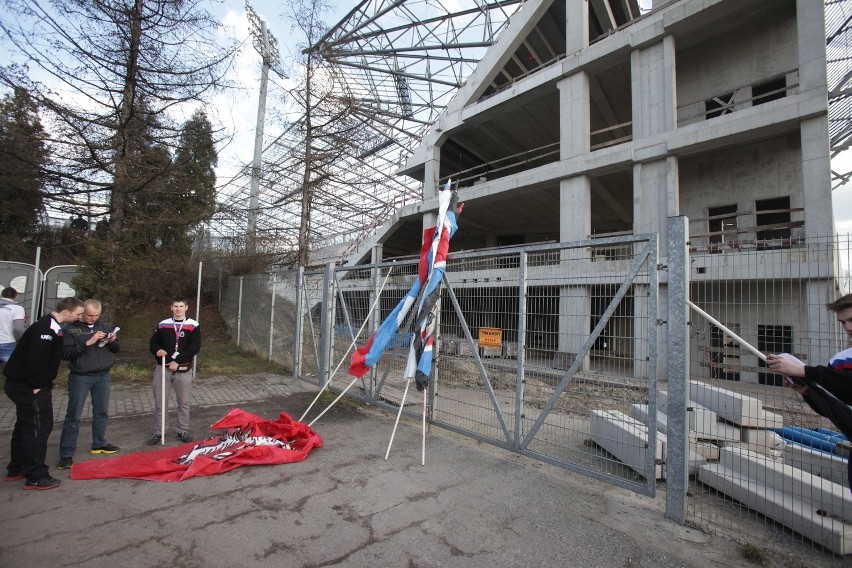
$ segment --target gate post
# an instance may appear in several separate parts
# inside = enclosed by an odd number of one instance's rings
[[[688,363],[689,350],[688,307],[687,303],[689,281],[688,220],[685,216],[668,217],[667,224],[668,303],[667,308],[668,346],[667,351],[668,360],[667,369],[668,392],[667,405],[666,508],[666,517],[680,524],[685,523],[688,481],[689,423],[687,417],[689,396]],[[656,416],[650,418],[650,424],[656,423]]]
[[[295,327],[294,354],[294,377],[300,380],[302,373],[302,360],[304,312],[305,307],[304,296],[304,267],[299,266],[296,275],[296,284],[295,288],[296,296],[295,314],[296,318]]]
[[[334,342],[333,338],[334,334],[333,328],[334,324],[334,262],[328,262],[325,267],[323,282],[323,293],[320,331],[321,339],[320,360],[318,363],[318,377],[319,385],[325,385],[330,376],[330,360]]]
[[[519,254],[518,287],[518,315],[517,328],[518,332],[517,345],[517,363],[516,386],[515,414],[514,435],[513,443],[515,449],[520,449],[523,436],[524,417],[525,375],[526,313],[527,279],[527,267],[528,255],[526,250],[521,250]]]
[[[239,293],[238,297],[237,318],[237,331],[236,342],[239,347],[241,343],[241,317],[242,307],[243,285],[243,276],[239,276]]]

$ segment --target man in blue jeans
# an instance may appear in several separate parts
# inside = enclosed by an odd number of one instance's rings
[[[119,351],[120,345],[110,326],[100,320],[102,308],[101,301],[90,299],[84,303],[84,311],[80,320],[67,325],[64,329],[63,358],[69,361],[68,404],[60,439],[58,470],[72,467],[80,426],[80,420],[86,399],[91,393],[92,405],[92,454],[112,454],[118,452],[119,448],[107,442],[106,437],[110,391],[110,370],[114,362],[113,354]]]

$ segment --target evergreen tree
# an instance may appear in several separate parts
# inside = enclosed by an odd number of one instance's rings
[[[3,245],[1,250],[4,258],[11,258],[24,240],[33,235],[43,206],[43,197],[46,180],[45,170],[48,160],[48,152],[44,142],[45,136],[38,114],[38,107],[24,89],[16,89],[0,102],[0,224],[3,228],[2,233]]]

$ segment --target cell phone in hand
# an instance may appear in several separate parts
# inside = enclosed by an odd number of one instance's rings
[[[103,339],[98,343],[99,347],[101,347],[105,346],[108,342],[110,338],[115,337],[120,329],[120,327],[115,327],[113,331],[110,333]]]

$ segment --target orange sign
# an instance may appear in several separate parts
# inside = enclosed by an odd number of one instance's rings
[[[502,348],[502,328],[483,328],[485,327],[479,329],[479,347],[496,348]]]

